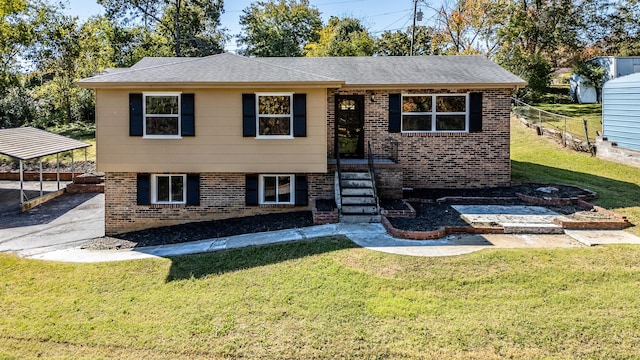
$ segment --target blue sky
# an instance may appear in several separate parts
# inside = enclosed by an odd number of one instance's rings
[[[413,10],[413,0],[310,0],[311,4],[319,9],[325,22],[331,15],[342,17],[346,16],[359,18],[375,36],[386,30],[403,29],[411,25]],[[231,35],[240,33],[239,17],[244,9],[256,0],[226,0],[224,4],[225,13],[221,17],[222,26],[228,28]],[[94,0],[69,0],[67,13],[85,19],[93,15],[101,13],[104,9]],[[420,0],[419,6],[425,14],[425,21],[432,15],[434,11],[427,9],[425,0]],[[226,46],[226,51],[235,51],[236,47],[234,38]],[[429,1],[430,6],[435,7],[439,6],[441,0]]]

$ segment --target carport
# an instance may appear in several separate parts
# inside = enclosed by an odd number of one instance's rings
[[[0,129],[0,154],[19,160],[20,182],[20,200],[22,212],[30,207],[25,208],[25,200],[24,187],[24,169],[23,162],[56,154],[56,174],[58,190],[60,192],[59,154],[65,152],[84,148],[86,157],[86,148],[92,145],[87,143],[31,127],[19,127],[21,128]],[[40,183],[40,197],[36,199],[43,198],[43,180],[42,159],[39,163]],[[74,176],[74,160],[72,151],[71,155],[72,163],[72,180]]]

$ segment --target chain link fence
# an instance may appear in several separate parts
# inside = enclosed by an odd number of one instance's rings
[[[579,151],[594,152],[593,144],[595,140],[594,136],[589,137],[589,131],[587,121],[583,119],[570,117],[553,113],[534,107],[515,98],[512,98],[511,105],[511,110],[512,114],[522,121],[528,126],[536,129],[539,135],[546,135],[561,143],[563,146],[572,148]]]

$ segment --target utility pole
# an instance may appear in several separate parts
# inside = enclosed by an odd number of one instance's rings
[[[414,0],[414,4],[413,21],[412,32],[410,48],[410,56],[413,56],[414,50],[415,34],[416,22],[417,4],[418,0]]]

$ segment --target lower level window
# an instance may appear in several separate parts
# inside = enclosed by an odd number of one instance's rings
[[[260,204],[294,204],[293,187],[294,182],[293,179],[293,175],[260,175],[260,184],[259,188],[260,192]]]
[[[151,183],[152,191],[151,190],[152,196],[151,202],[157,204],[186,204],[186,175],[182,174],[177,175],[171,174],[158,174],[152,176],[152,185]]]

